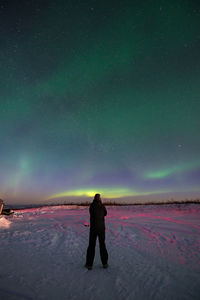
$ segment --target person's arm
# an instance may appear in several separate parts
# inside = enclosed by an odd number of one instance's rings
[[[91,204],[89,209],[90,215],[91,217],[93,215],[94,209],[92,204]]]
[[[107,214],[107,211],[105,205],[104,207],[104,216],[108,215]]]

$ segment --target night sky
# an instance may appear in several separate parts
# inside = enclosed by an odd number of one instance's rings
[[[69,201],[90,198],[96,192],[102,193],[102,199],[110,198],[119,201],[134,201],[195,198],[200,197],[200,2],[191,0],[165,0],[127,1],[47,0],[18,1],[0,0],[0,193],[0,197],[7,203],[34,203],[54,201]]]

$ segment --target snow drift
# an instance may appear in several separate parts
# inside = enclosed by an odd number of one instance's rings
[[[102,299],[125,299],[129,300],[136,299],[160,299],[179,300],[190,299],[195,300],[200,299],[200,205],[188,204],[186,205],[165,205],[113,207],[107,207],[108,213],[106,220],[106,243],[109,255],[109,269],[103,269],[100,260],[97,241],[95,260],[92,272],[87,270],[84,266],[89,234],[89,217],[88,208],[71,207],[63,206],[28,209],[15,211],[14,215],[0,218],[0,255],[1,259],[0,276],[0,299],[40,299],[82,299]]]
[[[3,228],[9,228],[11,223],[10,221],[3,216],[0,216],[0,229]]]

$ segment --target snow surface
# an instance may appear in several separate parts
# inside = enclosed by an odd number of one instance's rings
[[[89,218],[88,207],[76,207],[60,206],[18,210],[11,216],[0,216],[0,300],[15,299],[62,299],[91,299],[98,300],[117,299],[121,300],[144,299],[174,299],[179,300],[189,299],[193,300],[200,299],[200,205],[195,204],[179,205],[166,205],[107,207],[108,215],[106,219],[106,243],[109,255],[109,269],[103,269],[100,261],[98,241],[93,269],[89,271],[84,267],[89,233]]]

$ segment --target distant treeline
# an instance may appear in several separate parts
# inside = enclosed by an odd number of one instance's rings
[[[179,200],[169,199],[171,200],[167,200],[158,202],[152,202],[154,201],[148,202],[144,202],[126,203],[121,203],[114,201],[103,201],[103,204],[106,206],[122,206],[139,205],[155,205],[172,204],[183,204],[192,203],[196,203],[200,204],[200,199],[188,199],[177,201]],[[64,203],[61,205],[70,205],[85,206],[89,206],[91,203],[91,201],[84,201],[86,202],[74,203],[75,202],[68,203]],[[53,205],[59,205],[57,204],[50,204]]]
[[[200,199],[191,199],[179,200],[169,199],[171,200],[167,200],[156,202],[153,201],[149,202],[145,202],[125,203],[121,203],[114,201],[108,200],[110,201],[103,201],[103,204],[106,206],[124,206],[143,205],[157,205],[176,204],[200,204]],[[89,206],[91,203],[91,201],[86,201],[82,202],[66,202],[62,203],[56,202],[52,203],[40,204],[18,205],[11,207],[16,210],[18,210],[16,209],[30,208],[39,208],[43,207],[60,206]]]

